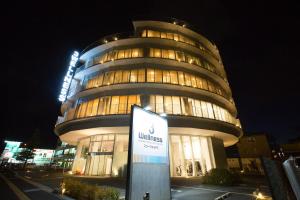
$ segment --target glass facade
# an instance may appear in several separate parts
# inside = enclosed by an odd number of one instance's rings
[[[222,88],[216,84],[208,80],[192,74],[180,71],[170,70],[164,70],[158,69],[149,68],[145,69],[136,69],[126,70],[110,71],[91,76],[87,77],[84,84],[84,88],[87,89],[115,84],[130,83],[139,83],[144,82],[157,83],[172,84],[185,86],[192,87],[209,91],[226,97],[226,94]]]
[[[126,176],[127,159],[128,151],[128,141],[129,137],[128,134],[105,134],[101,135],[96,135],[80,140],[78,146],[79,147],[74,161],[72,171],[76,174],[80,174],[98,176],[119,176],[123,177]],[[195,136],[177,134],[173,135],[170,135],[169,146],[170,150],[170,154],[171,176],[202,176],[216,165],[212,161],[213,154],[211,146],[211,142],[209,137]]]
[[[171,175],[174,176],[201,176],[211,169],[215,167],[215,165],[212,158],[213,154],[211,146],[211,141],[209,137],[204,137],[185,135],[170,135],[170,147]]]
[[[121,114],[126,114],[130,113],[131,109],[131,105],[140,105],[140,96],[138,95],[131,95],[127,96],[107,96],[85,101],[83,101],[77,105],[75,117],[78,118],[88,117],[93,116],[100,115]]]
[[[144,95],[144,99],[149,99],[149,103],[151,110],[157,113],[164,113],[172,115],[180,115],[200,117],[213,119],[222,121],[237,125],[236,119],[225,109],[219,106],[209,102],[204,101],[186,97],[174,96],[150,95],[148,96]],[[138,95],[132,95],[128,96],[110,96],[102,97],[81,102],[77,105],[75,117],[80,118],[94,116],[99,115],[122,114],[129,114],[131,110],[131,105],[138,104],[136,105],[141,105],[140,96]]]
[[[164,113],[174,115],[182,115],[200,117],[213,119],[223,121],[230,123],[235,124],[236,122],[235,118],[225,109],[212,103],[191,98],[186,97],[172,96],[150,95],[150,106],[153,111],[159,113]]]
[[[190,54],[185,52],[172,49],[168,49],[150,48],[149,51],[149,55],[145,55],[144,52],[145,49],[141,48],[133,48],[135,49],[113,50],[108,52],[94,57],[90,60],[87,63],[87,67],[98,64],[102,64],[108,62],[116,60],[132,58],[147,57],[162,58],[175,60],[179,62],[184,62],[196,65],[206,69],[217,74],[222,77],[225,78],[214,66],[205,60],[196,56]]]
[[[222,74],[217,71],[215,67],[206,61],[190,54],[186,53],[182,51],[178,51],[171,49],[170,49],[151,48],[150,47],[150,52],[149,57],[162,58],[166,59],[170,59],[175,60],[179,62],[184,62],[196,65],[206,69],[215,73],[219,75],[220,76],[222,76]]]
[[[239,120],[235,118],[235,106],[218,51],[209,41],[189,31],[184,30],[171,23],[150,21],[143,21],[139,23],[134,23],[135,33],[131,36],[120,34],[108,36],[103,40],[99,40],[86,48],[79,57],[78,67],[72,80],[68,96],[61,108],[62,113],[55,126],[55,131],[62,141],[76,146],[76,151],[72,169],[74,174],[97,176],[117,176],[126,177],[127,167],[129,135],[129,126],[126,122],[131,111],[131,106],[135,104],[160,114],[166,114],[169,121],[169,147],[171,176],[187,177],[192,176],[201,176],[213,168],[226,168],[226,162],[224,145],[229,146],[235,144],[242,132]],[[167,28],[173,27],[169,30],[158,30]]]

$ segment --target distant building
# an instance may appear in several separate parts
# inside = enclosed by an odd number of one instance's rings
[[[15,158],[16,153],[18,153],[20,149],[21,148],[19,148],[22,142],[14,141],[6,141],[8,140],[4,141],[5,145],[5,147],[2,153],[0,158],[0,162],[1,164],[6,163],[14,163],[18,162]]]
[[[299,141],[295,141],[288,143],[280,145],[280,149],[282,153],[283,153],[285,157],[294,156],[300,156],[300,139]]]
[[[17,153],[18,153],[24,150],[24,148],[21,148],[21,146],[22,142],[14,141],[5,141],[6,145],[1,155],[0,162],[1,166],[2,165],[6,163],[21,163],[20,161],[16,160]],[[48,165],[51,163],[54,152],[54,150],[48,149],[34,149],[33,151],[35,154],[34,158],[29,160],[28,159],[28,163],[33,163],[38,166]]]
[[[28,163],[33,163],[37,166],[42,166],[49,165],[51,164],[54,153],[54,150],[48,149],[34,149],[35,156],[34,156],[33,160],[29,160]]]
[[[239,141],[237,144],[238,151],[240,155],[241,158],[254,158],[259,157],[261,156],[270,158],[272,155],[271,148],[270,148],[268,136],[265,134],[252,134],[254,135],[247,136],[243,136]]]
[[[75,156],[76,151],[76,147],[63,142],[59,141],[56,149],[54,155],[53,159],[53,163],[55,163],[59,167],[67,169],[71,169],[72,164]]]
[[[234,156],[232,157],[228,156],[227,160],[228,168],[232,170],[241,170],[245,173],[256,174],[264,174],[263,167],[261,163],[260,157],[265,157],[272,158],[272,151],[270,145],[270,140],[268,135],[266,134],[260,133],[258,134],[244,135],[239,141],[236,145],[238,152],[239,156]]]

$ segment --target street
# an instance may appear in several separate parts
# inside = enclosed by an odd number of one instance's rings
[[[42,170],[36,170],[34,171],[28,170],[24,172],[19,171],[17,177],[13,172],[7,171],[1,171],[1,180],[3,176],[21,191],[28,199],[23,200],[57,200],[62,198],[51,191],[58,189],[63,177],[61,173],[52,173]],[[252,193],[255,189],[255,187],[245,186],[241,186],[227,187],[202,185],[196,184],[187,186],[177,181],[175,185],[173,182],[171,191],[173,200],[213,200],[225,194],[229,194],[226,199],[231,200],[243,199],[248,200],[254,199]],[[75,177],[81,181],[93,184],[111,186],[115,187],[119,189],[121,198],[124,198],[125,194],[125,183],[124,179],[103,178],[89,177]],[[9,187],[5,181],[0,181],[0,190],[1,194],[6,194],[0,199],[5,200],[15,200],[19,199],[14,191]],[[262,193],[266,195],[270,195],[267,187],[262,188]],[[193,182],[192,178],[190,182]]]

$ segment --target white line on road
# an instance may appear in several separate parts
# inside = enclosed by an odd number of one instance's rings
[[[32,189],[28,189],[23,191],[27,193],[29,192],[32,192],[39,191],[42,189],[36,188]]]
[[[197,187],[186,186],[172,185],[178,187],[193,189],[202,190],[204,190],[218,192],[222,192],[226,193],[229,192],[235,194],[250,196],[254,196],[252,194],[246,193],[236,192],[221,190],[211,189],[207,188]]]

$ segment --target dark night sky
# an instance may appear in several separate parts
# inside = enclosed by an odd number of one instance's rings
[[[73,50],[81,50],[94,41],[104,36],[117,32],[132,31],[131,20],[145,16],[156,19],[160,17],[172,17],[184,20],[195,26],[199,32],[216,43],[219,48],[233,93],[241,122],[245,132],[267,132],[282,142],[300,135],[300,126],[299,91],[298,86],[300,67],[299,43],[300,30],[299,5],[286,1],[279,3],[272,1],[219,1],[215,0],[201,1],[181,1],[176,2],[150,1],[125,1],[121,4],[116,1],[80,2],[74,1],[59,3],[52,1],[22,1],[8,5],[3,5],[0,14],[1,32],[1,114],[0,139],[13,139],[25,141],[30,137],[35,129],[39,128],[42,134],[44,147],[53,147],[57,138],[52,131],[60,109],[60,104],[57,99],[70,56]]]

